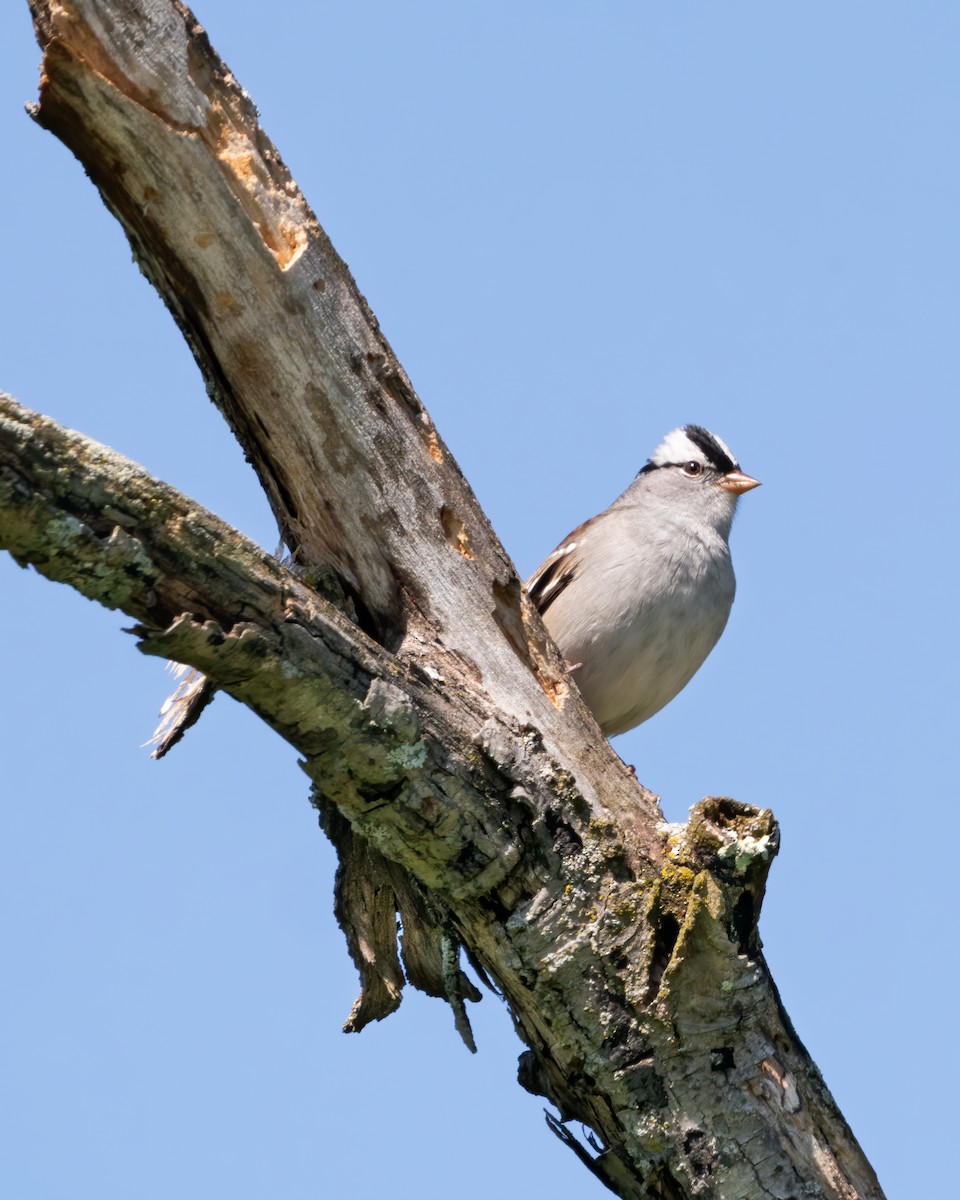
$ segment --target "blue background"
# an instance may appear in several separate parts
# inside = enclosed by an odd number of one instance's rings
[[[760,928],[789,1013],[892,1197],[943,1195],[957,1071],[954,866],[956,695],[960,9],[945,3],[350,3],[196,1],[213,42],[258,104],[264,124],[345,259],[523,576],[575,525],[615,497],[667,429],[691,420],[715,429],[765,487],[744,497],[732,541],[740,589],[726,636],[689,688],[660,715],[615,743],[675,821],[702,795],[721,792],[776,810],[784,834]],[[374,1197],[606,1196],[544,1127],[540,1103],[513,1082],[519,1045],[495,996],[472,1010],[481,1053],[466,1053],[442,1004],[410,994],[396,1016],[356,1037],[341,1034],[357,983],[331,914],[332,855],[317,827],[293,752],[240,706],[221,696],[179,750],[157,765],[142,748],[170,682],[121,629],[128,621],[16,567],[0,557],[2,661],[0,899],[7,980],[0,995],[0,1187],[8,1197]],[[134,267],[123,235],[68,152],[22,113],[35,94],[37,53],[24,3],[0,7],[0,307],[0,388],[125,453],[273,549],[277,538],[267,507],[164,308]]]

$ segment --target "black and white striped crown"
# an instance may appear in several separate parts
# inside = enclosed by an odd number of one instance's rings
[[[739,465],[725,443],[718,437],[700,425],[688,424],[669,433],[651,455],[647,469],[682,464],[691,461],[696,461],[722,474],[740,470]]]

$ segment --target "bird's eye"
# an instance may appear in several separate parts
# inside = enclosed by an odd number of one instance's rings
[[[682,469],[687,476],[692,477],[696,477],[702,474],[703,468],[702,464],[694,460],[691,460],[683,464]]]

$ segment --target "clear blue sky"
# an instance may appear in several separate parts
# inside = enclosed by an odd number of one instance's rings
[[[892,1197],[939,1196],[955,1100],[956,942],[952,836],[956,810],[958,319],[960,276],[960,8],[944,3],[363,3],[197,1],[199,14],[356,278],[524,576],[568,530],[618,494],[665,431],[689,420],[715,429],[765,487],[744,497],[732,541],[740,589],[725,639],[688,689],[664,712],[616,744],[676,820],[703,794],[724,793],[776,810],[784,835],[760,926],[787,1008]],[[6,981],[0,996],[0,1192],[17,1200],[314,1197],[600,1197],[607,1194],[544,1129],[540,1103],[514,1084],[518,1045],[496,997],[474,1009],[480,1055],[466,1054],[441,1004],[411,994],[395,1017],[355,1038],[339,1033],[357,984],[330,911],[333,866],[291,749],[223,696],[178,751],[158,765],[142,749],[168,685],[161,663],[138,654],[125,621],[1,558],[2,663],[0,896]],[[170,319],[134,266],[122,235],[69,153],[22,114],[37,85],[26,1],[0,6],[0,279],[0,389],[138,460],[273,549],[272,519]]]

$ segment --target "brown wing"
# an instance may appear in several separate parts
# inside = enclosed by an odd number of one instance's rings
[[[529,595],[541,614],[545,613],[550,605],[571,581],[574,577],[576,572],[571,552],[564,546],[553,552],[528,581],[527,588]]]
[[[541,614],[545,613],[551,604],[578,574],[580,558],[578,551],[580,539],[597,518],[591,518],[576,529],[552,552],[530,578],[526,585],[528,593]]]

